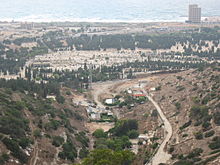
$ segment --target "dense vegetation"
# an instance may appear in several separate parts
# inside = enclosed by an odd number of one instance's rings
[[[101,129],[96,130],[93,134],[96,140],[94,145],[95,149],[85,158],[81,164],[84,165],[103,164],[101,163],[107,164],[128,165],[132,162],[134,158],[134,154],[130,151],[126,150],[131,148],[131,143],[128,138],[135,138],[139,135],[137,131],[138,127],[137,121],[135,120],[120,120],[116,122],[116,126],[114,128],[107,132],[105,132]],[[125,131],[121,132],[120,131],[124,129],[126,129]]]
[[[74,111],[74,106],[71,110],[66,108],[64,109],[59,109],[54,106],[54,101],[45,98],[45,94],[53,94],[61,96],[59,86],[51,83],[45,84],[36,84],[30,81],[20,79],[16,80],[8,80],[8,81],[1,79],[0,88],[0,138],[2,143],[10,152],[10,154],[4,154],[0,156],[0,160],[1,164],[7,163],[8,159],[13,157],[17,159],[20,163],[25,164],[30,159],[26,153],[28,151],[36,145],[37,141],[41,141],[41,139],[50,139],[51,146],[57,147],[61,147],[61,150],[58,156],[62,159],[74,162],[75,158],[79,157],[77,150],[78,147],[83,148],[80,154],[86,156],[88,153],[87,149],[89,141],[85,132],[81,132],[77,133],[75,127],[69,121],[73,119],[79,122],[81,122],[83,118],[79,113]],[[56,135],[55,132],[61,128],[66,132],[67,139],[60,135]],[[55,105],[59,103],[58,99]]]
[[[132,162],[134,158],[134,154],[130,151],[127,150],[123,151],[113,151],[109,149],[96,149],[89,154],[87,158],[83,159],[82,163],[79,164],[82,165],[117,165],[130,165]]]
[[[119,136],[119,137],[121,136],[128,135],[129,132],[133,130],[137,130],[138,128],[138,124],[136,120],[128,119],[130,120],[120,120],[116,122],[115,127],[110,130],[109,132],[114,136]]]
[[[31,76],[31,68],[27,68],[26,71],[26,78],[29,79],[33,78],[34,79],[39,81],[43,80],[52,82],[61,83],[66,86],[72,88],[78,89],[87,88],[89,87],[89,76],[92,75],[92,81],[94,82],[120,79],[122,75],[124,67],[125,68],[135,68],[132,70],[134,71],[130,70],[124,75],[124,79],[126,75],[128,79],[136,77],[134,75],[135,72],[148,71],[167,70],[167,68],[173,69],[173,70],[177,71],[183,69],[196,68],[200,68],[204,66],[206,64],[202,63],[192,63],[188,62],[184,63],[178,62],[172,62],[152,61],[148,61],[138,62],[139,61],[118,65],[120,66],[114,66],[108,67],[103,65],[101,69],[99,68],[95,68],[94,67],[92,71],[89,70],[87,65],[85,63],[83,68],[80,68],[76,71],[68,71],[70,70],[61,71],[55,70],[57,71],[52,71],[52,69],[33,69],[33,76]],[[48,77],[47,74],[52,74],[53,76],[52,77]],[[140,102],[143,100],[139,100]]]
[[[18,38],[13,41],[8,40],[4,40],[2,44],[2,47],[0,47],[0,72],[1,70],[4,74],[8,74],[6,73],[9,72],[9,74],[18,74],[21,68],[22,69],[23,68],[27,59],[36,55],[39,55],[48,53],[48,49],[40,40],[36,40],[36,38],[29,38],[23,37],[25,38]],[[10,49],[8,48],[8,44],[11,44],[12,42],[17,45],[20,46],[22,45],[22,43],[34,42],[36,41],[37,42],[37,46],[32,48],[33,49],[29,49],[25,47],[19,47],[21,48],[15,49]],[[5,57],[2,56],[5,55]]]
[[[8,88],[14,91],[19,91],[23,93],[25,93],[25,91],[31,93],[33,96],[35,92],[36,93],[40,96],[46,98],[47,95],[54,95],[58,97],[60,97],[60,85],[56,83],[51,82],[47,83],[46,84],[42,82],[41,84],[37,84],[33,81],[30,81],[22,79],[13,80],[13,79],[10,80],[0,79],[0,88]]]
[[[184,51],[183,55],[189,55],[193,54],[205,57],[214,57],[218,58],[220,50],[214,51],[214,47],[209,51],[202,51],[202,46],[210,46],[204,41],[212,41],[216,47],[219,43],[220,32],[218,32],[219,28],[217,27],[212,29],[206,28],[202,28],[200,32],[195,30],[196,31],[189,32],[189,31],[177,33],[173,33],[154,35],[138,34],[132,35],[134,34],[128,34],[106,35],[101,35],[97,36],[95,35],[91,36],[85,35],[81,35],[80,37],[67,39],[68,47],[74,47],[78,50],[96,50],[113,48],[118,50],[125,49],[129,49],[133,50],[136,48],[150,49],[154,50],[161,49],[169,49],[173,46],[179,43],[184,46]],[[197,51],[193,51],[193,48],[197,48],[197,44],[199,46]],[[185,46],[186,43],[189,43],[189,46]]]

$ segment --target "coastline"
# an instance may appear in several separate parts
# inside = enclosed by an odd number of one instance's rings
[[[151,23],[168,22],[174,22],[183,23],[188,18],[186,17],[180,17],[180,19],[109,19],[91,18],[59,18],[61,19],[53,18],[15,18],[17,19],[9,18],[0,18],[0,22],[9,22],[7,23],[18,22],[23,23],[27,22],[32,23],[30,22],[37,23],[52,23],[59,22],[57,23],[66,22],[73,22],[78,23],[82,22],[89,23]]]
[[[130,19],[132,20],[124,19],[104,19],[94,18],[90,19],[84,18],[63,18],[65,19],[47,18],[42,19],[40,18],[21,18],[17,19],[9,18],[0,18],[0,23],[103,23],[122,24],[135,24],[162,23],[185,23],[185,21],[189,18],[185,16],[183,16],[179,18],[181,19]],[[214,22],[215,23],[220,23],[220,16],[210,16],[208,17],[202,17],[202,23]]]

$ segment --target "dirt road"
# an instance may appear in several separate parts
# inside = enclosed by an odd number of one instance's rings
[[[157,110],[157,111],[159,114],[164,124],[165,134],[165,138],[161,145],[160,146],[157,152],[152,159],[150,163],[147,164],[152,165],[159,165],[161,163],[167,163],[168,159],[169,161],[171,157],[171,155],[164,151],[165,148],[167,143],[168,143],[172,136],[172,127],[170,123],[164,114],[157,102],[155,102],[151,96],[146,93],[148,92],[144,91],[147,95],[147,97],[154,105]]]
[[[94,102],[98,103],[97,104],[97,108],[105,109],[105,107],[102,102],[100,98],[100,96],[104,93],[109,93],[113,94],[110,91],[113,85],[114,86],[116,84],[122,82],[120,81],[107,81],[109,82],[105,82],[93,83],[92,86],[91,95],[93,98]],[[114,123],[104,122],[99,123],[93,122],[89,122],[91,123],[86,123],[86,126],[87,128],[91,134],[97,129],[103,129],[104,131],[108,131],[110,129],[114,127]],[[86,102],[86,100],[81,100],[81,102]],[[92,140],[93,142],[93,139],[89,139]]]
[[[30,165],[36,165],[37,161],[38,159],[39,161],[39,155],[38,157],[39,153],[38,142],[36,138],[33,136],[31,137],[36,140],[34,140],[33,151],[33,155],[30,160]],[[35,129],[34,125],[32,121],[31,119],[29,125],[32,132],[33,133]],[[31,114],[30,113],[30,112],[26,110],[24,111],[26,116],[26,117],[30,119]]]
[[[105,106],[104,106],[99,98],[100,95],[104,93],[109,93],[113,94],[110,91],[113,86],[122,82],[125,82],[125,80],[121,80],[117,81],[112,81],[97,83],[93,83],[92,85],[92,89],[91,93],[95,102],[96,102],[98,107],[103,108],[105,108]]]
[[[142,84],[141,86],[148,99],[152,102],[156,109],[164,124],[165,135],[165,139],[164,140],[159,147],[156,153],[153,157],[148,165],[158,165],[161,163],[166,163],[171,157],[171,155],[164,151],[167,143],[168,143],[171,138],[173,132],[172,131],[172,127],[170,123],[164,114],[158,103],[154,101],[152,97],[147,93],[145,89],[144,89],[146,84]],[[127,81],[129,80],[117,81],[113,81],[102,83],[98,83],[94,84],[92,94],[94,98],[94,100],[97,104],[100,107],[104,107],[99,98],[99,96],[103,93],[112,93],[112,91],[117,92],[117,93],[126,88],[131,87],[135,85],[137,86],[137,84],[140,80],[141,79],[135,79],[137,80]],[[154,78],[150,77],[146,78],[141,80],[149,81],[153,81]]]

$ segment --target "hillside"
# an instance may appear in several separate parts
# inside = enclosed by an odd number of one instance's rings
[[[103,152],[108,157],[117,157],[117,153],[125,154],[121,161],[126,158],[126,154],[130,155],[128,162],[139,165],[145,163],[150,160],[164,137],[163,132],[163,125],[158,113],[152,103],[148,99],[139,100],[129,96],[127,88],[134,91],[141,90],[140,87],[146,88],[146,90],[159,105],[172,125],[173,130],[173,134],[171,139],[165,148],[173,156],[168,164],[180,165],[203,164],[219,164],[218,159],[220,155],[220,133],[219,129],[220,109],[220,66],[214,63],[211,67],[205,68],[193,69],[177,73],[168,73],[152,75],[143,79],[136,79],[111,86],[122,101],[117,107],[109,106],[119,112],[120,120],[115,122],[115,127],[108,132],[97,131],[102,134],[94,138],[95,134],[93,136],[94,148],[99,150],[92,151],[90,156],[86,160],[92,161],[94,156]],[[91,137],[85,125],[88,121],[86,112],[84,107],[79,106],[72,102],[77,99],[74,91],[68,88],[60,88],[51,82],[48,84],[37,84],[24,80],[12,80],[8,81],[2,80],[0,82],[0,144],[0,163],[9,165],[20,164],[28,164],[32,165],[43,164],[70,164],[78,161],[86,156],[91,148],[90,144]],[[135,127],[125,132],[117,130],[127,130],[126,122],[134,123]],[[135,158],[133,154],[123,149],[131,149],[138,154]],[[136,139],[139,134],[146,137]],[[130,141],[129,138],[121,135],[131,136]],[[52,99],[45,99],[48,95]],[[143,86],[139,85],[143,82]],[[108,149],[112,149],[111,153]]]
[[[159,103],[165,114],[171,123],[173,128],[173,135],[171,140],[167,146],[168,151],[172,154],[172,161],[170,161],[176,165],[183,164],[219,164],[220,140],[220,130],[219,132],[220,120],[220,65],[212,65],[214,66],[204,69],[201,68],[196,70],[193,69],[175,74],[163,75],[159,75],[155,81],[148,84],[147,88],[157,87],[159,90],[152,92],[154,99]]]
[[[43,164],[60,164],[65,163],[69,164],[85,156],[89,147],[89,139],[87,136],[86,129],[84,126],[84,122],[87,118],[84,108],[73,105],[70,91],[66,89],[62,89],[62,93],[65,97],[65,103],[62,104],[52,99],[46,99],[35,93],[31,90],[28,91],[19,89],[20,90],[13,90],[10,88],[1,88],[0,91],[0,151],[0,164],[6,164],[10,165],[17,164],[28,164],[32,165]]]

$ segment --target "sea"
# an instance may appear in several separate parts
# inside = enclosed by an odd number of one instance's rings
[[[207,17],[220,16],[220,0],[0,0],[0,21],[12,21],[35,22],[62,22],[66,21],[81,22],[164,22],[170,22],[175,21],[180,22],[185,21],[187,16],[189,3],[198,4],[202,9],[202,17]]]

